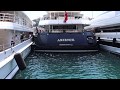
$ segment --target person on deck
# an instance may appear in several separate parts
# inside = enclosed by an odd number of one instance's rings
[[[24,34],[21,34],[20,39],[22,43],[24,40]]]
[[[12,36],[11,45],[12,47],[15,46],[14,38]]]

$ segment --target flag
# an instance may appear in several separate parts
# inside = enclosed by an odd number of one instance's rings
[[[64,21],[65,23],[68,19],[68,14],[65,10]]]

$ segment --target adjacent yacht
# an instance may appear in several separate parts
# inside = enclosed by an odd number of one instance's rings
[[[29,54],[31,50],[31,46],[32,42],[30,37],[29,36],[33,33],[32,28],[32,21],[21,11],[0,11],[0,79],[11,79],[19,69],[17,64],[14,58],[14,55],[17,53],[21,53],[22,57],[24,58]]]
[[[84,27],[89,25],[90,18],[83,18],[83,14],[80,14],[80,11],[47,11],[47,14],[43,16],[44,17],[40,19],[39,26],[36,28],[35,37],[36,50],[34,51],[47,52],[92,52],[97,51],[97,46],[96,39],[93,32],[91,31],[86,31],[85,32]]]
[[[100,48],[111,52],[113,53],[120,54],[120,11],[107,11],[103,13],[91,21],[90,26],[86,26],[85,29],[86,30],[90,31],[94,31],[95,33],[96,39],[98,39],[98,42],[100,46]]]

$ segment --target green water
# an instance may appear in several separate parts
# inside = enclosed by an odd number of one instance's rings
[[[22,71],[18,71],[18,72],[13,79],[120,79],[120,56],[117,56],[112,54],[108,52],[99,51],[101,52],[93,53],[33,53],[31,54],[25,59],[27,67],[26,69]]]

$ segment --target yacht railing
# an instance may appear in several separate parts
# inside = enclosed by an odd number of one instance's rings
[[[5,44],[2,40],[4,39],[0,38],[1,41],[0,46],[0,52],[6,50],[15,46],[23,42],[28,40],[30,38],[26,38],[22,39],[22,42],[18,41],[20,42],[15,42],[15,45],[13,46],[12,47],[10,42],[10,44]]]
[[[32,27],[32,25],[29,20],[25,19],[27,20],[23,20],[23,19],[22,15],[21,18],[19,15],[19,19],[21,19],[22,20],[18,20],[18,16],[16,14],[4,13],[0,13],[0,22],[12,22],[25,26]],[[24,22],[24,23],[23,24],[23,22]]]
[[[3,41],[3,38],[0,38],[0,52],[5,50],[5,45]]]
[[[0,52],[3,51],[3,47],[4,49],[3,45],[0,45]]]
[[[62,32],[70,33],[83,32],[83,30],[71,29],[50,29],[45,31],[41,31],[39,32],[44,32],[48,31],[50,33],[64,33]]]
[[[0,21],[7,22],[5,21],[9,22],[13,22],[14,20],[14,14],[6,13],[0,13]]]
[[[0,46],[0,52],[10,48],[12,47],[8,44],[3,44],[1,45]]]
[[[27,40],[22,42],[22,43],[17,44],[19,45],[15,45],[15,46],[5,50],[1,52],[0,53],[0,62],[11,55],[16,53],[21,50],[24,50],[21,48],[23,48],[29,45],[30,44],[32,44],[31,38]],[[0,65],[0,67],[1,67],[1,66]]]
[[[40,20],[64,20],[64,17],[50,17],[52,18],[48,17],[44,17]],[[92,20],[92,18],[86,17],[81,17],[83,18],[77,17],[68,17],[68,20],[78,20],[82,19],[87,20]]]

